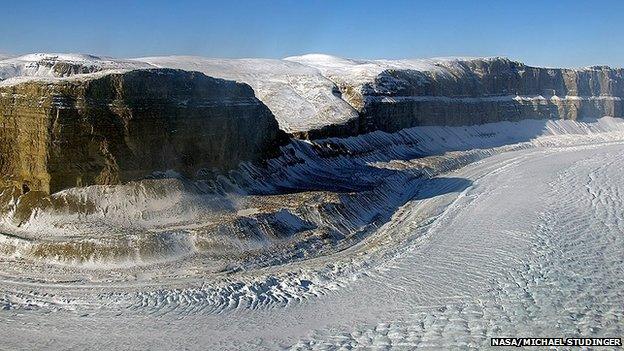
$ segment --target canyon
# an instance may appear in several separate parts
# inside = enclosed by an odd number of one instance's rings
[[[487,347],[491,335],[538,335],[540,331],[587,336],[613,336],[622,333],[622,251],[619,182],[624,139],[624,69],[603,67],[563,69],[533,67],[505,58],[444,58],[409,60],[356,60],[316,54],[276,59],[217,59],[183,56],[120,59],[74,54],[33,54],[0,59],[0,319],[6,322],[8,347],[27,341],[50,349],[85,349],[85,333],[102,348],[172,349],[177,347],[226,349],[445,348],[458,345],[467,349]],[[168,329],[184,340],[166,338],[162,330]],[[116,340],[101,339],[112,331]]]

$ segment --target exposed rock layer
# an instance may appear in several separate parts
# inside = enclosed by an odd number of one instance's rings
[[[215,59],[187,56],[173,56],[169,57],[149,57],[137,59],[154,66],[188,70],[201,72],[209,76],[230,80],[234,80],[248,84],[253,88],[256,95],[273,112],[282,130],[293,134],[343,125],[358,118],[358,113],[344,100],[340,97],[340,93],[334,83],[322,75],[317,69],[294,62],[276,59]]]
[[[601,66],[578,69],[557,69],[532,67],[504,58],[445,58],[402,60],[353,60],[324,55],[307,55],[283,59],[214,59],[185,56],[155,57],[124,60],[77,54],[34,54],[0,61],[0,87],[31,79],[80,75],[91,72],[158,67],[198,71],[212,77],[238,81],[251,86],[257,98],[269,108],[277,120],[281,129],[298,138],[313,139],[334,136],[354,135],[380,130],[392,132],[409,127],[423,125],[467,125],[507,120],[534,119],[575,119],[583,117],[624,116],[621,98],[624,94],[624,71]]]
[[[79,79],[64,79],[51,82],[32,81],[0,88],[0,171],[5,181],[20,186],[24,191],[33,190],[52,192],[71,187],[93,184],[114,184],[147,176],[156,171],[174,170],[193,177],[200,169],[228,170],[235,167],[242,161],[258,161],[265,157],[283,137],[271,112],[255,97],[252,89],[247,85],[208,77],[200,73],[166,69],[156,69],[84,76]]]

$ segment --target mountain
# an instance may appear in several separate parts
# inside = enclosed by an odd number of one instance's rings
[[[336,85],[324,76],[315,68],[286,60],[266,59],[213,59],[198,57],[173,56],[169,57],[151,57],[137,59],[158,67],[174,68],[201,72],[209,76],[238,81],[250,85],[254,90],[258,98],[269,107],[280,124],[280,128],[289,133],[298,133],[321,129],[328,126],[342,125],[357,119],[358,115],[356,110],[346,101],[341,98],[341,94]]]

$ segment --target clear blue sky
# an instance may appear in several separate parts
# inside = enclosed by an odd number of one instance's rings
[[[318,52],[356,58],[404,58],[446,56],[506,56],[534,65],[559,66],[581,66],[603,64],[624,67],[624,1],[546,1],[479,0],[469,1],[381,1],[360,0],[310,1],[305,0],[281,1],[262,0],[252,1],[97,1],[31,1],[12,1],[3,7],[0,19],[0,52],[19,54],[34,52],[75,52],[124,57],[173,54],[186,54],[216,57],[263,57],[276,58],[306,53]]]

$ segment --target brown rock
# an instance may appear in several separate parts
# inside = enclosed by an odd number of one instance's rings
[[[109,74],[90,75],[75,79],[54,80],[50,82],[32,81],[10,86],[0,87],[0,172],[5,183],[10,183],[25,191],[35,190],[53,192],[70,187],[94,184],[114,184],[144,177],[155,171],[174,170],[191,177],[202,169],[225,171],[233,168],[243,161],[258,161],[274,150],[284,137],[270,111],[255,97],[252,89],[248,85],[208,77],[200,73],[166,69],[152,69]]]

